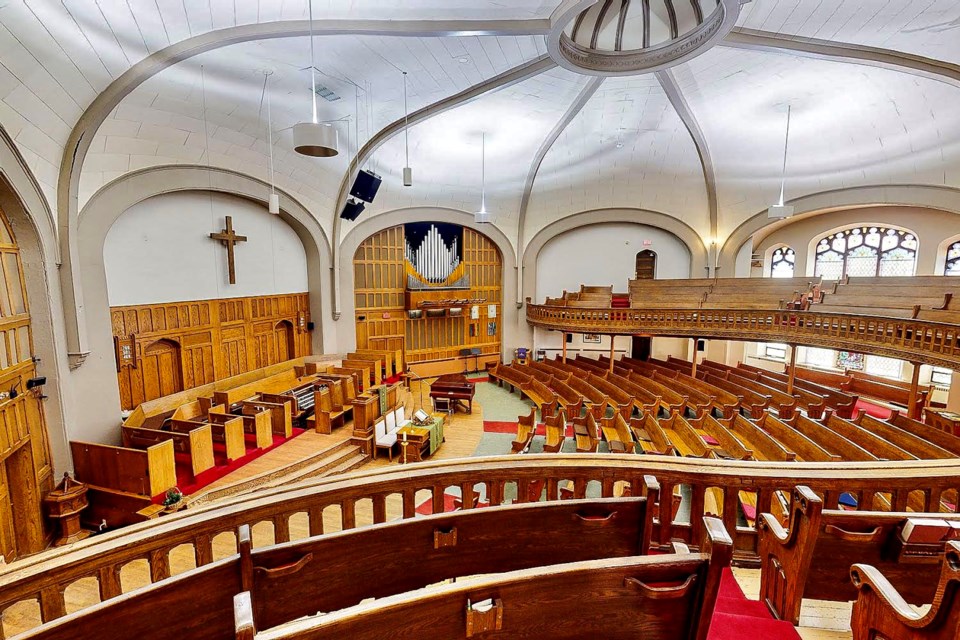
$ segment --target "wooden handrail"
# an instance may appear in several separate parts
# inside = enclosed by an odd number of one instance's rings
[[[527,303],[527,323],[538,327],[570,333],[585,333],[618,335],[643,334],[778,342],[827,348],[844,349],[955,369],[960,368],[960,326],[930,321],[810,311],[738,309],[669,309],[569,308]]]
[[[276,544],[290,540],[290,518],[296,514],[308,514],[311,535],[323,534],[323,509],[331,507],[339,508],[343,530],[357,527],[357,503],[371,503],[374,524],[387,521],[386,498],[392,494],[402,495],[402,518],[415,517],[418,491],[428,491],[435,512],[444,511],[444,491],[449,487],[460,487],[464,508],[473,508],[477,485],[484,484],[489,504],[502,504],[509,484],[515,484],[518,503],[537,499],[544,487],[547,501],[560,499],[563,487],[570,481],[575,499],[585,497],[589,488],[604,497],[613,497],[617,483],[627,483],[633,495],[642,495],[646,476],[655,476],[661,486],[661,498],[653,532],[654,545],[666,549],[674,538],[697,547],[705,538],[702,516],[706,514],[705,495],[722,495],[722,520],[735,541],[740,561],[756,561],[757,532],[754,526],[737,527],[737,493],[755,491],[757,504],[768,504],[776,491],[790,491],[800,483],[825,496],[826,507],[833,509],[842,491],[857,495],[890,494],[890,505],[904,505],[911,491],[923,492],[926,510],[936,510],[945,492],[955,492],[960,485],[960,459],[888,462],[794,463],[690,459],[655,456],[600,454],[553,454],[475,458],[421,463],[415,466],[371,471],[306,482],[296,487],[265,490],[256,495],[231,498],[87,539],[66,548],[51,550],[19,561],[0,572],[0,612],[23,600],[39,600],[45,622],[65,615],[64,590],[78,579],[95,577],[103,601],[120,595],[119,569],[132,561],[147,559],[154,583],[170,577],[169,552],[184,543],[194,549],[197,566],[213,563],[212,541],[217,535],[266,522],[273,524]],[[688,522],[674,522],[671,495],[682,485],[689,488],[691,516]]]

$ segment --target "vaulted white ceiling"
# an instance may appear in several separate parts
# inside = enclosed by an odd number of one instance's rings
[[[405,163],[403,134],[388,136],[364,165],[384,175],[384,187],[365,217],[404,207],[439,206],[474,211],[480,196],[480,132],[487,132],[487,203],[502,231],[516,244],[529,176],[533,176],[521,234],[527,242],[539,229],[564,216],[599,208],[646,209],[675,216],[707,239],[711,236],[710,177],[716,181],[718,235],[720,239],[775,200],[779,189],[786,105],[794,107],[786,192],[788,199],[837,188],[888,183],[960,186],[958,85],[888,68],[819,59],[779,50],[751,51],[719,46],[671,72],[713,160],[705,175],[697,144],[657,76],[608,78],[565,120],[590,78],[554,67],[421,120],[408,131],[416,186],[404,189],[399,175]],[[402,71],[408,71],[410,112],[433,105],[548,53],[543,33],[560,0],[314,0],[314,18],[393,29],[402,20],[409,35],[325,35],[316,37],[318,81],[341,99],[319,102],[322,120],[340,120],[342,155],[332,160],[306,159],[292,152],[291,125],[309,118],[309,40],[305,36],[232,39],[147,75],[89,134],[90,147],[79,168],[79,207],[102,186],[134,170],[165,164],[211,164],[266,179],[269,147],[262,92],[265,69],[270,72],[277,185],[300,200],[332,234],[340,186],[355,151],[403,114]],[[302,26],[308,14],[306,0],[62,0],[11,0],[0,3],[0,123],[14,140],[55,210],[65,187],[60,171],[68,139],[98,96],[139,71],[134,66],[185,41],[219,30],[276,23],[281,36],[286,24]],[[960,6],[954,0],[756,0],[744,6],[737,26],[802,40],[814,39],[885,49],[960,65]],[[206,88],[206,113],[202,110],[201,67]],[[542,164],[534,163],[547,140]],[[500,35],[489,35],[495,21]]]

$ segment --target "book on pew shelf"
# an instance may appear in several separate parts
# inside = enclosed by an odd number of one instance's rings
[[[926,518],[920,519],[908,518],[904,526],[901,534],[904,541],[910,543],[922,544],[937,543],[944,539],[951,531],[951,526],[947,521],[940,519]]]

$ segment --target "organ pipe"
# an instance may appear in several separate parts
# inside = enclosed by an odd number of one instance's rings
[[[458,254],[458,238],[453,240],[450,247],[447,246],[436,226],[432,225],[417,248],[413,248],[408,239],[406,245],[406,258],[421,276],[428,281],[434,283],[444,283],[460,264]]]

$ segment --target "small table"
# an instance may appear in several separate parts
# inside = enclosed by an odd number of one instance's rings
[[[428,454],[430,442],[430,430],[427,428],[408,425],[398,430],[397,435],[397,440],[400,446],[400,451],[399,462],[402,464],[410,462],[421,462]]]

